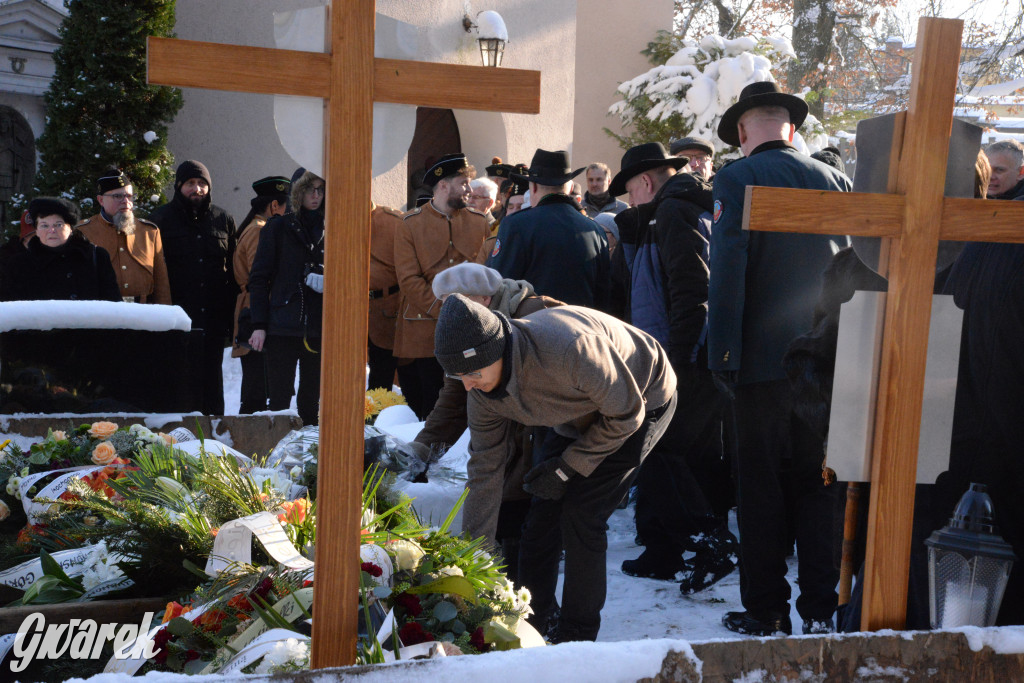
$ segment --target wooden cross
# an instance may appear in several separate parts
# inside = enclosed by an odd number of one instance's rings
[[[321,366],[322,388],[318,480],[318,506],[312,668],[349,665],[355,662],[359,580],[358,557],[361,499],[370,214],[371,201],[372,109],[374,101],[431,107],[469,109],[537,114],[540,109],[540,72],[440,64],[374,58],[375,0],[344,0],[331,3],[325,29],[330,53],[314,53],[150,37],[148,44],[148,81],[154,84],[259,93],[319,97],[327,100],[325,111],[326,253]],[[271,73],[302,74],[299,78],[266,78]]]
[[[897,119],[892,148],[888,194],[837,193],[808,190],[747,187],[744,227],[767,231],[840,234],[883,238],[882,261],[888,263],[889,284],[882,337],[881,363],[872,447],[871,486],[861,629],[901,628],[905,625],[916,464],[922,408],[927,342],[939,240],[1024,242],[1024,202],[947,198],[943,196],[960,54],[950,48],[961,45],[963,21],[921,17],[913,63],[913,78],[908,112]]]

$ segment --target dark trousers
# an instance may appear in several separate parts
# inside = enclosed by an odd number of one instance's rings
[[[240,393],[240,414],[251,414],[268,409],[268,387],[265,364],[266,358],[264,353],[251,350],[246,354],[240,357],[242,372],[242,377]]]
[[[416,358],[407,364],[398,366],[398,373],[403,395],[411,409],[415,412],[420,420],[425,420],[433,409],[444,381],[444,371],[436,359],[432,356],[427,358]]]
[[[367,389],[383,388],[391,391],[394,383],[396,367],[396,362],[391,350],[379,347],[368,340],[367,345],[369,371]]]
[[[304,425],[319,425],[320,373],[320,339],[291,336],[268,335],[264,346],[267,357],[267,376],[269,388],[269,406],[271,410],[286,410],[290,405],[291,399],[295,392],[294,387],[296,362],[299,368],[299,385],[297,401],[298,414]],[[305,342],[309,345],[316,353],[306,348]]]
[[[836,609],[838,572],[833,557],[833,519],[839,487],[825,485],[822,477],[823,443],[793,411],[793,395],[787,380],[738,385],[734,404],[737,432],[737,494],[741,555],[741,599],[746,610],[758,616],[789,614],[790,585],[786,580],[790,522],[795,529],[799,566],[798,579],[801,593],[795,604],[803,619],[830,619]]]
[[[723,458],[723,416],[726,399],[714,384],[709,371],[697,369],[692,375],[680,374],[679,399],[675,414],[663,437],[644,461],[637,476],[636,519],[637,534],[644,540],[648,552],[678,559],[683,551],[698,549],[693,538],[701,534],[708,534],[724,524],[731,497],[727,494],[730,486],[729,464]]]
[[[534,497],[527,515],[520,547],[519,568],[520,581],[531,591],[533,608],[539,625],[546,620],[558,605],[555,596],[560,551],[564,545],[565,567],[559,630],[578,639],[595,641],[600,627],[600,613],[606,598],[607,521],[632,484],[638,467],[665,432],[675,411],[676,400],[674,396],[665,406],[648,412],[640,426],[616,452],[606,457],[588,477],[576,476],[570,480],[564,498],[554,501]],[[545,456],[560,456],[559,441],[549,438],[544,443]]]
[[[192,397],[191,405],[193,410],[198,410],[205,415],[224,415],[224,407],[222,366],[226,339],[220,336],[207,335],[204,330],[196,328],[190,332],[188,353],[190,370],[189,386]]]

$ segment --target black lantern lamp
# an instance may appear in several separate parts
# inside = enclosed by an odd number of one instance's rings
[[[997,533],[993,520],[993,505],[985,485],[972,483],[968,491],[962,496],[947,526],[934,532],[924,543],[928,546],[930,619],[932,628],[946,628],[969,625],[985,627],[994,625],[1015,556],[1010,545]]]
[[[478,40],[483,66],[488,67],[500,67],[505,46],[508,40],[508,33],[503,19],[497,12],[488,10],[479,13],[474,24],[467,14],[463,20],[463,25],[468,33],[475,27],[478,32]]]

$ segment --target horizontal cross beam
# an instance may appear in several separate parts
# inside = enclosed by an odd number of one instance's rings
[[[747,186],[743,229],[753,226],[760,231],[816,234],[825,233],[863,237],[900,237],[905,208],[905,196],[892,194],[828,192],[828,213],[823,213],[821,199],[827,192],[819,190]],[[1024,243],[1024,202],[945,197],[943,201],[939,239],[946,240],[985,242]]]
[[[188,87],[256,93],[328,98],[330,91],[331,54],[244,46],[168,38],[150,37],[148,41],[148,82],[179,87]],[[511,113],[537,114],[540,110],[540,71],[432,63],[374,58],[374,101],[430,107],[493,111],[497,109]],[[302,79],[267,79],[272,66],[275,73],[301,73]]]

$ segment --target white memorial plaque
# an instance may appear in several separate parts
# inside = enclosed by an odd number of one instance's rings
[[[827,462],[841,481],[869,481],[871,468],[871,443],[874,427],[880,354],[880,333],[882,321],[878,308],[886,293],[858,291],[841,309],[829,430]],[[917,483],[934,483],[937,476],[948,468],[959,358],[963,310],[956,307],[950,295],[933,295],[917,467]]]

